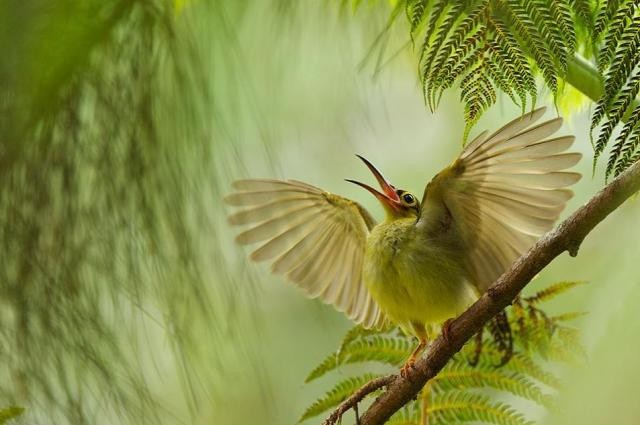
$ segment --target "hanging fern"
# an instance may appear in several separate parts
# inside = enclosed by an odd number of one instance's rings
[[[538,91],[535,77],[540,76],[554,97],[562,96],[560,81],[576,84],[572,79],[587,78],[570,72],[570,67],[590,67],[575,54],[595,58],[588,75],[601,75],[601,82],[594,76],[586,85],[584,81],[576,86],[597,102],[592,115],[591,133],[601,126],[594,142],[594,164],[612,140],[613,146],[607,163],[606,177],[619,174],[640,157],[638,122],[631,120],[639,114],[638,89],[640,54],[640,3],[636,0],[464,0],[452,2],[444,0],[401,0],[394,6],[394,12],[400,6],[405,8],[411,38],[418,57],[418,69],[426,105],[433,111],[447,89],[456,88],[464,105],[465,126],[464,135],[465,140],[474,125],[485,111],[496,103],[498,93],[504,93],[524,111],[536,103]]]
[[[582,355],[577,331],[566,325],[567,321],[580,317],[581,313],[567,313],[549,317],[539,306],[581,283],[571,281],[557,283],[528,296],[517,299],[512,306],[499,315],[477,334],[476,338],[465,346],[422,391],[421,396],[393,416],[388,423],[398,425],[421,424],[426,414],[430,425],[458,423],[530,424],[525,415],[507,402],[499,402],[488,395],[488,390],[527,400],[544,408],[552,406],[552,393],[560,387],[560,382],[547,368],[548,362],[574,360]],[[378,331],[354,327],[345,335],[337,352],[326,357],[308,376],[306,383],[338,370],[343,374],[347,365],[376,363],[395,370],[405,362],[415,345],[413,338],[406,336],[397,327],[390,326]],[[364,375],[348,376],[315,401],[302,415],[300,421],[311,418],[335,407],[365,383],[382,375],[369,373]]]
[[[558,76],[566,73],[568,57],[576,51],[577,41],[573,16],[577,13],[566,0],[553,2],[512,0],[500,1],[472,1],[450,2],[442,0],[433,2],[411,1],[406,4],[413,38],[418,36],[416,32],[422,22],[427,22],[423,29],[423,41],[419,50],[420,76],[423,84],[426,102],[433,110],[443,92],[457,81],[461,91],[461,98],[465,105],[466,135],[483,112],[495,102],[496,89],[503,91],[525,109],[529,99],[532,106],[536,98],[536,87],[530,62],[540,70],[552,92],[556,94]],[[586,13],[582,4],[581,15]],[[533,60],[525,59],[528,54]]]
[[[465,139],[483,112],[495,103],[498,90],[505,93],[525,110],[528,104],[532,106],[537,98],[534,69],[539,70],[553,94],[558,92],[558,79],[566,74],[568,61],[577,49],[579,40],[576,34],[576,20],[578,29],[592,21],[590,4],[574,3],[564,0],[558,0],[553,2],[521,0],[493,0],[448,2],[444,0],[430,1],[407,1],[406,6],[412,40],[423,39],[418,48],[420,77],[423,85],[425,101],[431,109],[436,108],[444,91],[457,83],[462,101],[465,106]],[[584,18],[580,20],[574,19],[579,14]]]
[[[592,131],[606,118],[605,122],[601,125],[594,147],[596,159],[602,153],[613,135],[615,128],[622,125],[620,132],[616,138],[607,163],[606,177],[618,175],[634,162],[638,145],[640,106],[636,105],[625,123],[621,123],[637,98],[640,86],[640,4],[634,0],[620,2],[613,13],[610,6],[602,5],[599,15],[607,30],[604,36],[603,46],[600,52],[598,66],[604,73],[604,94],[598,102],[592,118]]]

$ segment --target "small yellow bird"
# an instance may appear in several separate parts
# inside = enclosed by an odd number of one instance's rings
[[[236,237],[239,244],[262,243],[249,257],[256,261],[272,260],[272,272],[284,275],[312,298],[318,297],[345,313],[349,318],[367,328],[382,326],[388,319],[419,339],[419,343],[401,371],[406,372],[426,345],[431,329],[458,315],[468,307],[524,252],[544,233],[551,228],[572,195],[568,188],[582,177],[579,173],[565,171],[581,159],[580,153],[564,153],[574,142],[574,136],[549,138],[561,127],[562,119],[558,118],[533,126],[544,114],[546,108],[540,108],[518,118],[489,136],[484,132],[468,144],[454,162],[435,176],[427,185],[421,203],[413,194],[392,186],[369,161],[359,156],[375,176],[381,188],[381,192],[363,183],[347,180],[368,190],[380,201],[386,213],[385,221],[377,224],[370,214],[358,203],[295,180],[250,179],[233,182],[236,192],[224,198],[228,204],[245,208],[229,217],[230,224],[252,226]]]

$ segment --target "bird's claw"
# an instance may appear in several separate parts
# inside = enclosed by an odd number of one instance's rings
[[[450,318],[445,321],[442,326],[442,334],[445,340],[449,343],[450,339],[451,326],[454,320]]]
[[[415,359],[413,358],[409,358],[401,368],[400,370],[400,374],[402,378],[407,379],[411,370],[415,369]]]

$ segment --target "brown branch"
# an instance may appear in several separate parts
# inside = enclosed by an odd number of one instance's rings
[[[357,405],[364,397],[381,388],[386,386],[396,378],[396,375],[388,375],[371,380],[356,391],[348,398],[341,403],[322,424],[325,425],[335,425],[341,418],[345,412],[352,408],[356,411],[356,418],[358,418],[358,414]],[[361,421],[357,420],[358,425],[360,425]]]
[[[439,372],[473,335],[477,333],[486,322],[509,305],[533,277],[564,251],[568,251],[570,255],[575,256],[581,243],[591,230],[627,199],[640,189],[640,162],[636,162],[630,168],[615,179],[553,230],[545,235],[527,252],[514,263],[488,290],[483,296],[461,315],[450,323],[448,338],[438,337],[432,344],[427,354],[416,362],[415,367],[404,378],[399,375],[392,375],[372,381],[364,386],[343,403],[323,424],[332,425],[351,407],[355,406],[362,398],[376,389],[386,386],[386,391],[375,400],[360,419],[360,425],[380,425],[385,423],[394,413],[411,400],[415,398],[424,385]]]

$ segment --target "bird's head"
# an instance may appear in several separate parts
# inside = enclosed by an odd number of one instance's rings
[[[386,180],[382,175],[368,160],[361,156],[357,155],[366,165],[374,175],[382,190],[382,193],[368,185],[351,179],[346,180],[362,187],[371,193],[380,201],[386,212],[388,220],[392,220],[409,217],[416,218],[420,215],[420,204],[417,198],[408,191],[397,189]]]

